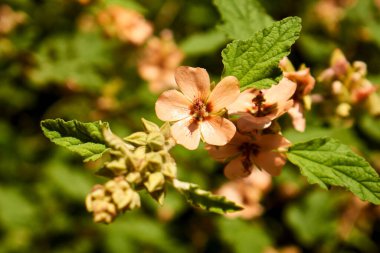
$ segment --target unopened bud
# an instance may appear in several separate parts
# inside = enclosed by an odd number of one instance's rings
[[[142,182],[142,178],[140,173],[138,172],[131,172],[126,175],[126,179],[129,183],[138,184]]]
[[[152,192],[160,190],[164,187],[165,181],[164,175],[160,172],[156,172],[151,174],[150,174],[147,181],[144,184],[148,192]]]
[[[159,153],[155,152],[150,152],[146,154],[146,159],[149,163],[153,164],[160,165],[163,163],[162,157]]]
[[[348,117],[350,114],[351,106],[347,103],[341,103],[341,105],[340,103],[336,109],[336,113],[340,116],[343,117]]]
[[[155,151],[160,150],[162,149],[165,143],[165,139],[161,132],[153,132],[148,134],[147,141],[148,145]]]
[[[162,173],[167,177],[172,178],[176,178],[177,174],[177,169],[176,164],[172,162],[167,162],[169,163],[164,163],[162,167]]]
[[[147,144],[147,134],[144,132],[136,132],[124,138],[124,140],[135,145],[137,145],[142,146]]]
[[[155,132],[159,132],[160,130],[160,128],[154,123],[150,121],[146,120],[142,118],[142,120],[145,130],[150,133]]]

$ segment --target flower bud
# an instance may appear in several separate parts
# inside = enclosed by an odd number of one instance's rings
[[[142,120],[145,130],[149,133],[155,132],[159,132],[160,130],[160,128],[154,123],[150,121],[146,120],[142,118]]]
[[[147,144],[147,134],[144,132],[136,132],[124,138],[124,140],[128,142],[138,146],[142,146]]]
[[[172,178],[176,178],[177,174],[177,169],[176,164],[172,162],[167,162],[169,163],[164,163],[162,167],[162,172],[165,176],[174,179]]]
[[[155,151],[160,150],[162,149],[165,143],[165,139],[161,132],[151,132],[153,133],[149,133],[147,137],[147,142],[150,147]]]
[[[147,181],[144,184],[148,192],[153,192],[162,189],[165,183],[165,179],[163,174],[160,172],[156,172],[151,174],[150,174]]]

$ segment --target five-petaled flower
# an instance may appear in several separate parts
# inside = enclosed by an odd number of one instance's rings
[[[286,157],[282,150],[290,146],[290,142],[280,134],[265,134],[261,135],[254,132],[244,135],[237,132],[233,138],[227,145],[220,147],[209,145],[205,146],[211,156],[218,161],[224,161],[229,160],[229,162],[224,169],[224,173],[227,178],[232,179],[240,178],[249,176],[254,168],[263,169],[273,176],[279,175],[283,166],[286,164]]]
[[[230,114],[235,114],[240,116],[237,122],[238,130],[245,132],[250,132],[254,130],[268,128],[273,120],[279,117],[289,110],[293,106],[293,101],[291,98],[296,90],[296,83],[293,82],[286,78],[283,78],[278,85],[273,85],[270,89],[262,90],[250,89],[243,92],[236,101],[227,108]]]
[[[239,86],[239,82],[236,77],[228,76],[222,79],[211,92],[210,89],[210,79],[206,70],[202,68],[196,68],[181,66],[176,69],[175,74],[175,79],[180,91],[176,90],[170,90],[163,92],[157,100],[155,108],[158,118],[164,121],[175,122],[171,127],[172,135],[176,142],[191,150],[197,149],[201,138],[208,144],[220,146],[227,144],[232,138],[236,131],[235,125],[230,121],[222,116],[224,109],[234,102],[238,97],[240,93]]]

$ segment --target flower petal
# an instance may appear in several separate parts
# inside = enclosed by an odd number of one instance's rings
[[[200,130],[199,125],[196,121],[195,123],[192,117],[188,117],[177,122],[171,126],[171,132],[173,137],[176,141],[179,144],[190,150],[194,150],[198,147],[200,139]]]
[[[202,68],[194,68],[185,66],[181,66],[176,69],[175,74],[175,79],[177,84],[182,92],[186,97],[192,101],[198,98],[200,98],[205,101],[210,93],[210,79],[208,74],[206,70]]]
[[[248,168],[246,168],[244,167],[242,157],[237,157],[229,162],[225,167],[224,170],[224,174],[228,179],[233,180],[246,177],[250,175],[252,170],[255,167],[251,166]]]
[[[248,112],[246,111],[253,107],[252,99],[257,95],[251,91],[253,90],[251,89],[243,91],[235,101],[235,102],[228,106],[227,107],[228,113],[231,114],[241,112]]]
[[[206,143],[219,146],[222,146],[228,143],[233,137],[235,135],[236,129],[235,125],[230,121],[229,120],[219,116],[211,116],[209,119],[205,120],[200,123],[201,133],[203,138]]]
[[[259,130],[264,129],[270,126],[271,124],[271,118],[266,116],[262,117],[255,117],[248,113],[239,113],[240,117],[237,122],[237,125],[238,129],[242,132],[250,132],[254,130]]]
[[[306,123],[303,112],[303,108],[301,104],[299,103],[295,103],[293,107],[288,110],[288,112],[292,119],[292,123],[294,128],[298,131],[300,132],[304,132],[305,131]]]
[[[279,83],[278,85],[274,85],[269,89],[265,91],[264,96],[266,100],[265,104],[273,104],[278,103],[282,101],[286,101],[290,99],[292,97],[296,90],[297,85],[293,82],[286,78],[283,78]]]
[[[292,144],[286,138],[279,134],[266,134],[262,135],[254,134],[255,141],[253,142],[256,144],[260,147],[260,150],[265,152],[280,148],[288,147]]]
[[[239,86],[239,82],[237,78],[233,76],[228,76],[224,78],[215,86],[215,87],[212,91],[208,99],[208,103],[210,103],[212,107],[211,107],[213,112],[217,112],[224,108],[225,108],[230,105],[239,97],[240,91]]]
[[[205,149],[206,149],[212,158],[218,161],[220,161],[222,162],[231,157],[239,153],[239,151],[238,146],[229,144],[222,146],[206,145]]]
[[[285,165],[286,161],[286,157],[284,154],[277,152],[272,152],[268,151],[270,152],[261,152],[256,156],[254,156],[254,160],[256,165],[260,168],[265,170],[270,174],[273,176],[276,176],[280,174],[283,166]]]
[[[190,109],[191,103],[183,94],[176,90],[170,90],[162,93],[159,97],[155,105],[155,110],[157,115],[160,120],[167,121],[177,121],[185,118],[190,115]]]

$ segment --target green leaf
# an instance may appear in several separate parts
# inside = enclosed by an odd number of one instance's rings
[[[214,0],[214,3],[218,9],[221,14],[222,18],[224,22],[220,27],[227,35],[231,39],[247,39],[251,37],[255,32],[268,26],[273,22],[272,18],[266,14],[263,8],[257,0]]]
[[[341,203],[348,200],[341,194],[329,194],[328,192],[320,191],[313,191],[308,194],[298,202],[294,202],[287,206],[285,213],[285,220],[293,231],[295,235],[302,244],[310,247],[321,241],[330,241],[336,238],[338,223],[339,208]],[[319,225],[323,223],[323,226]]]
[[[273,240],[266,230],[264,226],[260,224],[260,222],[253,221],[249,221],[238,219],[226,219],[221,217],[221,218],[217,220],[218,229],[220,232],[221,239],[228,244],[229,248],[231,249],[230,252],[241,253],[264,252],[273,244]]]
[[[372,116],[368,114],[363,114],[365,115],[362,115],[359,121],[359,126],[362,131],[363,134],[371,139],[371,141],[373,141],[379,143],[380,143],[380,118],[377,118]]]
[[[214,52],[221,48],[226,44],[226,39],[225,34],[218,30],[212,30],[206,32],[198,33],[191,35],[181,42],[180,47],[182,49],[186,56],[197,56],[209,54]]]
[[[310,184],[318,183],[322,188],[327,189],[329,185],[340,186],[346,188],[363,200],[366,200],[375,204],[380,204],[380,178],[376,171],[371,167],[365,159],[357,155],[347,146],[332,138],[319,138],[303,143],[297,144],[291,147],[287,153],[289,161],[300,168],[302,174],[308,178]]]
[[[298,17],[289,17],[274,23],[269,27],[257,32],[254,36],[247,40],[236,40],[229,44],[222,52],[224,68],[224,76],[233,75],[239,79],[242,91],[247,88],[254,87],[260,89],[265,88],[269,88],[281,74],[280,70],[278,67],[279,61],[290,53],[290,48],[298,38],[301,30],[301,19]]]
[[[102,73],[100,69],[104,71],[112,66],[111,53],[113,46],[110,42],[103,40],[100,34],[84,33],[78,33],[74,36],[68,36],[62,35],[49,37],[36,51],[34,54],[36,65],[29,73],[31,79],[35,85],[42,86],[48,85],[53,82],[64,85],[69,82],[83,88],[96,90],[101,88],[105,82]]]
[[[103,127],[108,127],[108,123],[104,123],[100,121],[89,123],[83,123],[77,120],[67,121],[60,119],[49,119],[41,121],[41,128],[46,137],[56,144],[67,148],[85,158],[84,161],[93,161],[101,157],[103,153],[107,150],[102,132]]]
[[[217,195],[213,195],[211,192],[200,189],[198,185],[180,181],[175,179],[173,183],[174,188],[185,197],[188,202],[192,205],[211,212],[222,214],[229,212],[238,211],[243,209],[235,203],[226,199],[224,196]]]

